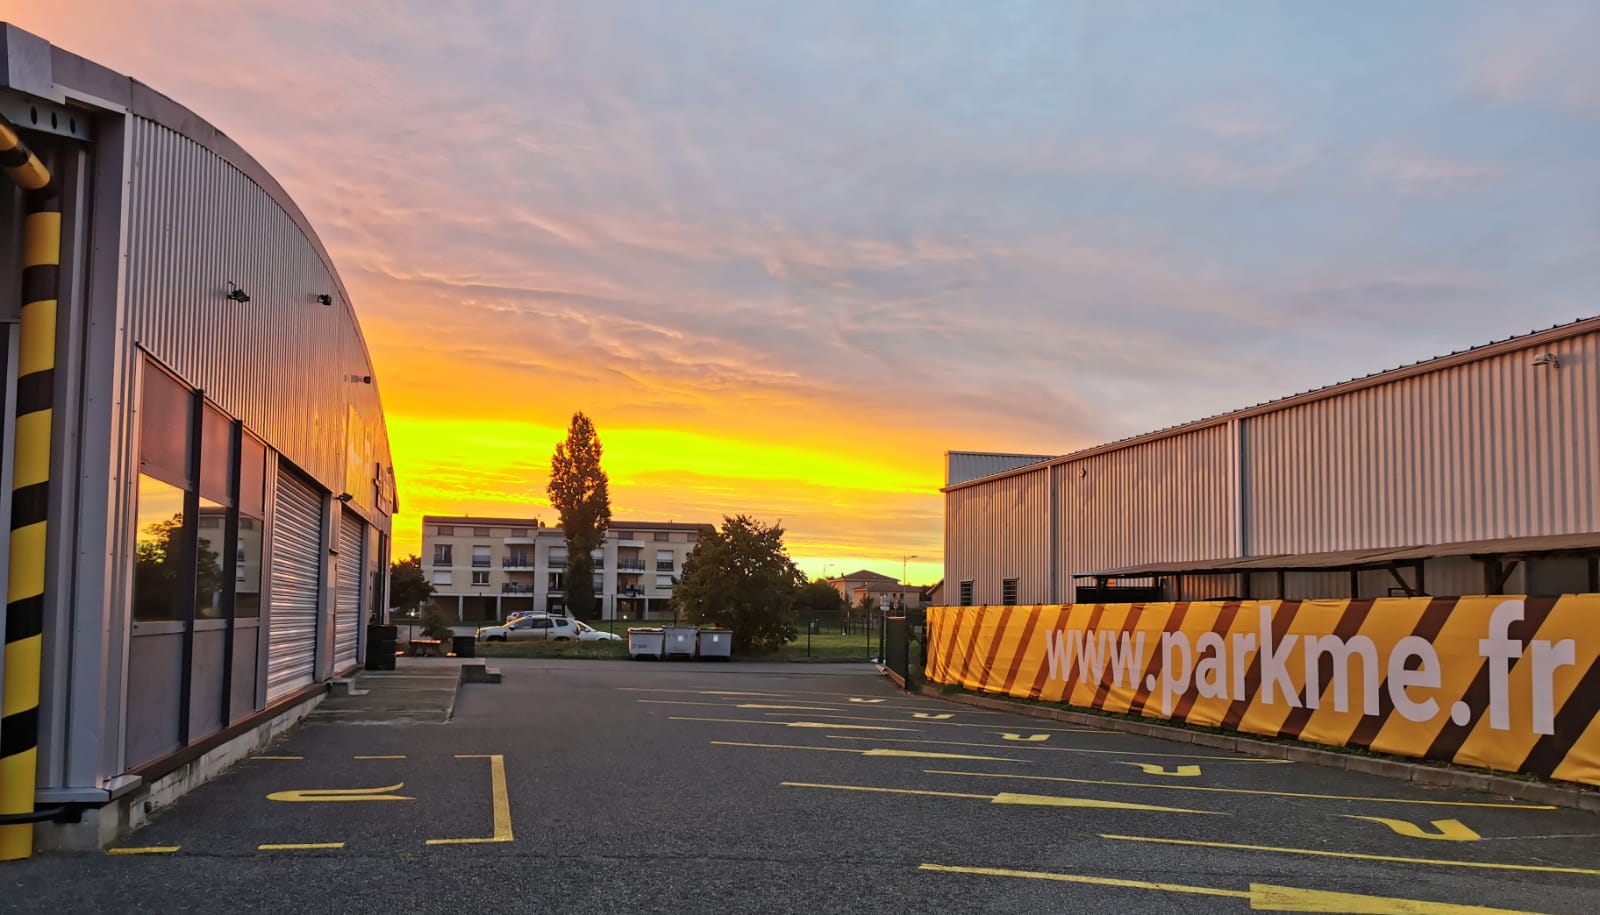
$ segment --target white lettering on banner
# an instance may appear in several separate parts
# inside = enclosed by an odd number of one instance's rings
[[[1186,636],[1180,632],[1163,632],[1162,637],[1162,668],[1161,672],[1162,694],[1162,716],[1170,716],[1173,705],[1173,697],[1182,695],[1189,688],[1192,663],[1192,651]],[[1174,648],[1181,657],[1181,663],[1174,660]]]
[[[1272,609],[1263,603],[1260,607],[1260,627],[1262,643],[1260,661],[1261,674],[1260,679],[1262,704],[1274,705],[1275,687],[1281,686],[1286,702],[1293,708],[1301,707],[1300,698],[1289,676],[1286,662],[1298,637],[1294,635],[1286,635],[1274,650],[1272,639]]]
[[[1290,634],[1274,639],[1271,603],[1260,603],[1258,632],[1234,633],[1230,642],[1222,632],[1161,631],[1156,668],[1144,684],[1153,692],[1159,689],[1161,715],[1170,717],[1183,696],[1192,691],[1201,698],[1245,702],[1254,698],[1245,681],[1253,657],[1260,657],[1259,700],[1263,705],[1284,704],[1318,710],[1325,692],[1331,692],[1333,710],[1342,714],[1357,706],[1363,716],[1379,716],[1381,695],[1386,689],[1396,714],[1411,722],[1427,722],[1446,712],[1457,726],[1469,725],[1473,711],[1464,700],[1445,710],[1431,693],[1439,690],[1445,677],[1437,649],[1428,639],[1413,635],[1400,638],[1385,658],[1371,637],[1358,634],[1345,639],[1337,635]],[[1511,672],[1520,663],[1529,675],[1528,710],[1534,734],[1554,734],[1556,706],[1554,679],[1558,669],[1576,666],[1578,653],[1575,639],[1523,641],[1510,635],[1511,627],[1524,619],[1524,601],[1508,598],[1491,612],[1485,637],[1477,642],[1488,680],[1487,723],[1492,730],[1511,730]],[[1139,687],[1138,674],[1146,667],[1146,630],[1054,629],[1043,633],[1049,679],[1070,680],[1075,664],[1079,684]],[[1289,664],[1297,643],[1303,642],[1304,693],[1295,689]],[[1360,663],[1359,674],[1351,670],[1352,658]]]
[[[1196,647],[1202,659],[1196,664],[1195,683],[1198,695],[1210,699],[1227,698],[1227,672],[1226,643],[1222,635],[1211,631],[1201,633]],[[1211,658],[1204,657],[1208,649],[1212,652]]]
[[[1341,713],[1348,711],[1349,659],[1352,652],[1359,654],[1362,661],[1364,707],[1363,714],[1373,717],[1379,713],[1379,667],[1376,647],[1369,637],[1357,635],[1346,641],[1334,635],[1320,637],[1307,635],[1304,640],[1306,687],[1305,705],[1312,709],[1319,708],[1322,685],[1320,681],[1319,656],[1326,653],[1332,661],[1331,681],[1334,693],[1334,710]]]
[[[1438,702],[1431,698],[1421,702],[1413,702],[1406,690],[1413,686],[1437,688],[1441,683],[1439,659],[1430,641],[1418,636],[1406,636],[1398,641],[1389,659],[1388,674],[1389,692],[1396,712],[1408,721],[1421,722],[1430,720],[1439,712]],[[1419,658],[1419,666],[1416,670],[1407,669],[1407,660],[1411,657]]]

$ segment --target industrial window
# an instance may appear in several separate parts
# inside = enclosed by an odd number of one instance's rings
[[[973,582],[969,580],[959,582],[959,602],[961,606],[969,606],[973,605]]]
[[[478,537],[486,537],[490,536],[490,528],[484,527],[473,527],[473,536]]]
[[[1016,605],[1018,602],[1018,579],[1015,578],[1003,579],[1002,588],[1002,605]]]
[[[436,526],[435,533],[438,536],[454,536],[454,528],[450,526]]]
[[[255,618],[261,615],[261,591],[265,505],[264,489],[266,449],[263,443],[247,434],[240,434],[239,439],[240,466],[239,474],[238,525],[235,598],[235,617]]]
[[[487,586],[489,583],[489,577],[490,573],[486,571],[474,571],[472,574],[472,584],[475,586]]]
[[[492,563],[491,556],[491,547],[487,545],[474,545],[472,548],[472,566],[475,568],[486,568],[490,567]]]
[[[433,560],[432,564],[435,566],[449,566],[453,564],[453,545],[449,544],[435,544]]]

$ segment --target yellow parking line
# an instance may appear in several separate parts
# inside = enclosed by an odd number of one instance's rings
[[[720,741],[710,741],[710,745],[751,748],[806,750],[826,752],[847,753],[858,755],[863,755],[864,751],[846,748],[822,747],[795,745],[783,745],[759,743]]]
[[[924,863],[919,866],[919,870],[939,872],[1037,879],[1119,887],[1237,898],[1251,898],[1249,892],[1184,885],[1110,878],[1091,877],[1078,875],[994,868],[941,865]]]
[[[1329,795],[1253,789],[1210,787],[1176,784],[1159,784],[1000,773],[984,773],[928,769],[923,771],[928,774],[999,778],[1024,779],[1107,786],[1191,791],[1314,799],[1343,800],[1378,803],[1533,810],[1555,810],[1554,805],[1542,805],[1434,800],[1418,800],[1399,798]]]
[[[343,849],[346,843],[340,842],[331,842],[329,843],[299,843],[265,844],[258,845],[258,850],[263,851],[310,850]]]
[[[841,720],[896,722],[905,722],[905,718],[888,718],[879,716],[823,715],[808,716],[819,718]],[[968,723],[920,718],[914,720],[918,723],[956,727],[994,729],[994,724]],[[1104,733],[1097,730],[1089,729],[1030,727],[1030,730],[1045,731],[1056,733]],[[776,712],[769,712],[770,717],[795,717],[788,713]]]
[[[904,728],[858,725],[836,724],[807,721],[790,722],[761,720],[688,717],[669,716],[669,720],[680,721],[739,723],[818,729],[894,731],[905,731],[916,732],[917,728]]]
[[[732,747],[801,750],[842,753],[846,753],[868,757],[883,757],[985,761],[1000,761],[1026,764],[1027,761],[1010,758],[903,750],[887,748],[876,748],[861,750],[846,748],[810,746],[804,745],[783,745],[759,743],[724,741],[709,741],[711,745]]]
[[[1385,897],[1251,883],[1249,891],[1230,890],[1211,887],[1045,872],[982,867],[924,864],[918,868],[924,871],[1045,880],[1176,893],[1249,899],[1251,910],[1295,912],[1336,912],[1354,915],[1391,915],[1396,912],[1411,915],[1536,915],[1528,912],[1395,897]]]
[[[1349,859],[1485,869],[1550,873],[1561,873],[1600,876],[1600,870],[1585,868],[1464,861],[1459,860],[1420,858],[1269,846],[1105,834],[1099,836],[1108,840],[1177,845]]]
[[[457,755],[456,759],[490,759],[493,802],[493,833],[490,837],[472,838],[430,839],[425,842],[429,845],[478,844],[511,842],[514,838],[511,821],[503,755]]]
[[[1020,750],[1105,755],[1145,757],[1173,759],[1209,760],[1239,763],[1272,763],[1285,764],[1287,760],[1275,760],[1253,759],[1230,756],[1217,756],[1174,753],[1154,753],[1052,746],[1038,746],[1022,743],[1011,743],[1007,745],[997,745],[962,741],[837,735],[827,735],[830,739],[849,740],[870,740],[888,742],[973,747],[1003,750]]]
[[[152,847],[135,847],[113,848],[107,849],[107,854],[114,855],[136,855],[171,854],[179,851],[182,846],[156,846]]]
[[[782,782],[781,786],[864,792],[943,797],[967,799],[979,799],[993,802],[995,795],[933,791],[929,790],[904,789],[866,786],[831,785],[816,783],[790,782]]]

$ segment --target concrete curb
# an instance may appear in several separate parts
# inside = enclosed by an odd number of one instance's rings
[[[1351,754],[1302,745],[1281,744],[1239,736],[1211,733],[1123,718],[1103,716],[963,693],[947,694],[932,686],[922,685],[911,692],[962,705],[1177,742],[1238,752],[1257,757],[1280,759],[1390,778],[1422,785],[1479,791],[1537,803],[1600,812],[1600,792],[1554,784],[1533,782],[1484,772]]]

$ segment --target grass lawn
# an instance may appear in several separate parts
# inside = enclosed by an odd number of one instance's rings
[[[797,640],[786,645],[764,659],[801,662],[812,661],[865,661],[873,658],[877,650],[877,638],[875,632],[870,638],[864,634],[842,635],[836,631],[829,633],[814,633],[809,637],[802,631]]]

